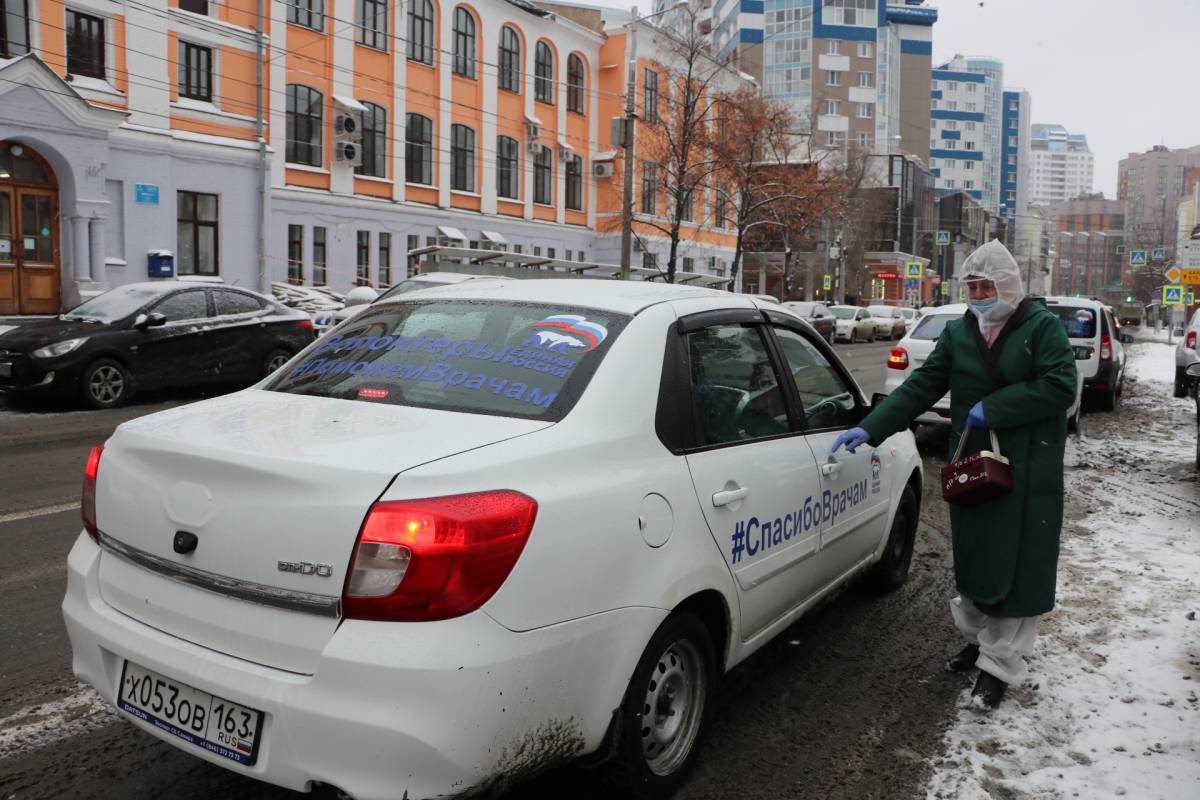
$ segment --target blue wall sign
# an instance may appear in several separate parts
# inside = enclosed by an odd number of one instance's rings
[[[137,204],[150,204],[155,205],[159,204],[159,185],[137,183],[135,186],[135,199]]]

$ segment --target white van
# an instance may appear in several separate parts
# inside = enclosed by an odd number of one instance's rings
[[[1094,399],[1102,410],[1111,411],[1115,409],[1122,390],[1126,359],[1123,344],[1132,341],[1132,336],[1121,334],[1111,309],[1099,301],[1080,298],[1051,296],[1046,298],[1047,308],[1058,316],[1075,351],[1076,365],[1084,380],[1084,391]]]

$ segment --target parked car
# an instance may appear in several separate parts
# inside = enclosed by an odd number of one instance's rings
[[[1094,398],[1102,410],[1111,411],[1115,409],[1122,391],[1126,358],[1123,345],[1134,341],[1131,335],[1121,333],[1113,317],[1111,308],[1095,300],[1069,297],[1046,297],[1045,301],[1049,310],[1058,316],[1075,351],[1077,368],[1083,375],[1085,392]]]
[[[1174,386],[1174,397],[1186,397],[1197,384],[1193,375],[1187,371],[1191,364],[1200,363],[1200,307],[1193,314],[1185,331],[1176,347],[1175,358],[1176,368]]]
[[[835,341],[835,317],[826,304],[819,302],[792,301],[781,304],[786,308],[806,320],[824,338],[831,344]]]
[[[771,295],[765,294],[747,294],[746,296],[758,300],[778,305],[781,304],[779,299]]]
[[[1197,438],[1195,458],[1195,464],[1197,471],[1200,471],[1200,392],[1197,388],[1200,384],[1200,361],[1189,365],[1186,369],[1186,376],[1192,379],[1192,395],[1195,399],[1197,412]]]
[[[917,308],[906,307],[900,307],[899,310],[905,322],[905,329],[906,333],[912,330],[921,315]]]
[[[854,306],[840,306],[836,305],[829,308],[830,312],[835,316],[835,340],[839,341],[844,340],[852,343],[862,339],[872,343],[876,337],[876,327],[866,308]]]
[[[903,337],[906,330],[906,320],[898,307],[882,305],[871,305],[866,308],[871,317],[875,328],[875,337],[895,340]]]
[[[108,408],[125,404],[138,390],[258,379],[274,371],[313,340],[313,324],[308,315],[257,293],[233,287],[175,281],[127,284],[98,295],[57,318],[23,322],[0,335],[0,391],[21,397],[48,396],[77,399],[90,408]]]
[[[828,344],[795,315],[729,292],[660,284],[546,279],[489,285],[470,282],[374,304],[264,382],[241,392],[126,421],[88,460],[81,503],[85,528],[70,554],[64,612],[76,673],[137,728],[211,763],[295,790],[327,785],[359,799],[469,796],[574,757],[614,758],[613,771],[637,789],[611,796],[666,796],[683,782],[713,700],[715,681],[856,575],[885,593],[902,585],[909,571],[922,491],[921,460],[909,431],[876,446],[830,455],[833,441],[869,411],[860,389]]]
[[[894,391],[928,358],[945,326],[951,320],[961,318],[967,309],[967,304],[953,304],[927,309],[912,331],[901,340],[889,353],[886,366],[884,393],[889,394]],[[917,418],[917,423],[938,424],[950,424],[950,404],[951,396],[948,391],[933,407]],[[1074,402],[1067,412],[1068,431],[1078,432],[1082,411],[1083,383],[1082,373],[1077,369],[1077,382]]]
[[[318,335],[323,335],[338,324],[359,314],[372,304],[387,299],[393,299],[410,292],[447,285],[451,285],[476,280],[509,280],[509,276],[479,275],[460,273],[435,271],[418,275],[399,282],[380,294],[370,287],[355,287],[346,296],[346,304],[343,308],[317,316],[314,321]]]

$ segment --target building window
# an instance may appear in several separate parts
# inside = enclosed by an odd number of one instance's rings
[[[955,179],[946,179],[946,188],[955,188],[956,184]]]
[[[327,259],[326,240],[327,232],[325,227],[313,227],[312,231],[313,265],[313,285],[327,285]]]
[[[829,39],[826,43],[826,54],[831,55],[840,55],[840,41],[836,39]]]
[[[177,191],[177,245],[178,255],[176,267],[179,275],[219,275],[219,199],[217,195],[187,191]]]
[[[581,156],[575,155],[569,158],[566,163],[565,186],[566,197],[565,201],[567,209],[579,211],[583,209],[583,187],[582,172],[583,164]]]
[[[825,102],[825,115],[840,115],[840,100],[830,99]]]
[[[366,109],[362,116],[363,123],[362,134],[362,164],[355,168],[355,173],[360,175],[383,178],[387,178],[387,165],[386,161],[387,143],[386,109],[368,101],[362,101]]]
[[[969,132],[974,132],[976,129],[976,122],[970,121],[966,123],[966,130]]]
[[[831,131],[827,131],[826,144],[830,147],[841,147],[845,142],[845,132]]]
[[[973,82],[967,84],[967,93],[975,93],[977,90],[977,84]]]
[[[465,125],[455,124],[451,126],[451,189],[460,191],[475,192],[475,130]]]
[[[957,110],[957,101],[949,100],[946,104],[947,110]]]
[[[822,19],[825,25],[841,25],[867,27],[875,27],[878,23],[878,18],[876,0],[823,0]]]
[[[966,110],[969,112],[977,112],[977,104],[973,102],[966,102]]]
[[[322,152],[323,134],[323,95],[319,91],[303,85],[289,84],[287,88],[287,104],[285,157],[287,162],[319,167],[323,164]]]
[[[957,130],[957,121],[947,121],[944,126],[945,130]]]
[[[180,96],[205,102],[212,102],[212,49],[181,41],[179,45],[179,62],[178,89]]]
[[[324,0],[290,0],[286,4],[288,8],[287,22],[319,31],[323,31],[323,8]]]
[[[454,10],[454,31],[453,70],[455,74],[474,79],[476,75],[476,25],[474,17],[468,10],[460,6]]]
[[[585,72],[582,58],[576,54],[572,54],[568,57],[567,76],[567,89],[568,111],[581,114],[585,113],[584,99],[585,93]]]
[[[974,189],[974,180],[964,180],[963,185],[963,189]]]
[[[650,215],[656,214],[656,207],[658,191],[657,180],[657,164],[653,162],[643,161],[642,166],[641,212]]]
[[[1009,147],[1017,147],[1017,137],[1013,136],[1009,136],[1008,141]]]
[[[949,158],[944,160],[944,166],[949,169],[953,169],[957,168],[957,159]]]
[[[408,59],[414,61],[432,66],[434,62],[434,25],[433,8],[431,0],[411,0],[408,12],[408,36],[409,42]]]
[[[303,270],[303,225],[289,224],[287,249],[288,267],[287,282],[291,284],[302,285],[304,281]]]
[[[858,56],[862,58],[872,58],[873,56],[874,43],[870,42],[858,42]]]
[[[728,205],[726,195],[719,190],[715,197],[714,212],[714,223],[717,228],[722,229],[727,226],[727,211]]]
[[[963,169],[970,171],[975,169],[975,161],[971,160],[965,160],[963,164]]]
[[[356,277],[355,286],[370,286],[369,262],[370,256],[370,242],[371,236],[370,231],[356,231]]]
[[[406,117],[406,182],[427,185],[433,185],[432,159],[433,147],[433,124],[431,119],[420,114],[408,113]]]
[[[536,46],[535,53],[535,100],[549,104],[554,104],[554,57],[549,45],[543,41],[539,41]]]
[[[12,58],[29,52],[29,24],[27,4],[27,0],[0,0],[0,58]]]
[[[658,73],[646,67],[643,74],[643,114],[645,121],[656,124],[659,120],[659,108]]]
[[[534,158],[534,203],[549,205],[553,202],[553,185],[552,152],[550,148],[544,146],[537,149]]]
[[[857,134],[857,145],[861,148],[867,149],[872,146],[873,142],[871,134],[867,133],[860,133]]]
[[[860,71],[857,73],[858,77],[858,87],[873,88],[874,86],[874,73],[869,71]]]
[[[518,140],[505,136],[497,136],[497,195],[502,198],[519,199],[520,157]]]
[[[693,189],[689,189],[682,190],[680,217],[682,221],[693,222],[695,215],[695,198]]]
[[[841,86],[841,72],[829,70],[830,71],[826,71],[826,86]]]
[[[956,91],[958,87],[958,83],[955,81],[948,81],[946,85],[947,91]]]
[[[1007,163],[1010,165],[1016,165],[1017,161],[1017,157],[1014,153],[1007,156]]]
[[[642,264],[643,268],[650,269],[657,269],[657,253],[643,252]]]
[[[378,263],[379,273],[379,281],[381,286],[392,286],[391,237],[390,233],[380,232],[378,242],[379,259]]]
[[[857,109],[857,114],[858,118],[873,118],[874,107],[873,104],[867,103],[859,103]]]
[[[208,0],[180,0],[179,5],[179,9],[202,15],[208,15]]]
[[[387,51],[388,27],[388,10],[386,0],[358,0],[359,23],[357,40],[361,44],[380,50]]]
[[[944,141],[943,145],[944,149],[951,150],[957,149],[957,140],[949,139]]]
[[[976,143],[972,140],[964,140],[964,150],[976,150]]]
[[[105,19],[69,10],[67,10],[67,72],[73,75],[92,77],[102,80],[106,80],[105,55]]]
[[[521,43],[517,33],[512,27],[506,26],[501,31],[499,49],[499,57],[498,78],[499,88],[520,94],[521,56]]]
[[[682,268],[684,272],[694,272],[694,257],[682,257]]]

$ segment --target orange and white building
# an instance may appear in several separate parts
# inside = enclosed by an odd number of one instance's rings
[[[629,30],[638,30],[639,110],[645,98],[644,77],[669,66],[654,62],[656,29],[606,20],[597,9],[506,0],[266,0],[260,24],[256,0],[0,0],[0,275],[0,314],[54,313],[91,293],[152,276],[151,254],[172,253],[176,274],[212,277],[266,291],[274,280],[346,290],[355,284],[388,285],[406,274],[406,251],[435,244],[487,247],[569,261],[619,261],[622,155],[610,143],[611,118],[623,114]],[[679,269],[719,273],[732,256],[733,234],[710,224],[716,198],[705,194],[694,222],[685,226]],[[639,222],[634,266],[666,262],[666,243]]]

